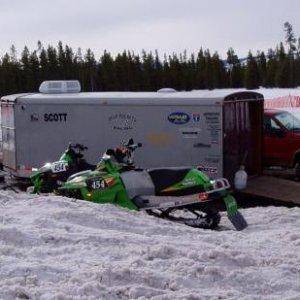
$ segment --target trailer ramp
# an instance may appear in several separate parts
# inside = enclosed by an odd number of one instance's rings
[[[260,176],[254,177],[249,179],[247,187],[242,193],[252,198],[254,197],[263,198],[289,204],[293,204],[300,205],[300,183],[280,178],[269,176]]]

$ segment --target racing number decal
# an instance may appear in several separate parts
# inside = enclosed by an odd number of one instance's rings
[[[105,189],[107,185],[105,181],[106,180],[102,180],[98,179],[99,180],[93,180],[91,184],[91,185],[93,189]]]
[[[57,163],[53,163],[51,168],[53,173],[57,173],[66,171],[67,163],[63,162],[55,162]]]
[[[95,178],[87,180],[87,184],[90,189],[97,190],[103,190],[112,186],[115,184],[115,179],[112,177],[103,179],[98,177],[99,178]]]

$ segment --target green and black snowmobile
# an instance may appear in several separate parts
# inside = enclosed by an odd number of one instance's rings
[[[27,190],[33,193],[49,193],[55,190],[73,174],[87,169],[94,170],[96,166],[88,164],[84,158],[82,152],[88,149],[88,148],[80,144],[74,144],[76,145],[69,144],[67,148],[62,155],[59,160],[51,163],[47,163],[39,169],[33,170],[34,171],[30,178],[31,182],[34,185]]]
[[[210,180],[204,173],[195,168],[170,168],[152,169],[144,170],[135,168],[133,161],[133,153],[142,144],[134,144],[132,138],[126,145],[115,150],[111,149],[104,154],[100,162],[94,171],[89,170],[72,175],[58,190],[59,194],[80,199],[101,203],[109,203],[116,204],[129,209],[136,210],[144,210],[150,214],[163,218],[182,223],[194,227],[212,229],[216,228],[220,221],[220,214],[218,209],[220,202],[224,202],[227,210],[228,217],[237,230],[242,230],[247,227],[247,223],[238,210],[236,201],[230,192],[230,185],[227,179]]]

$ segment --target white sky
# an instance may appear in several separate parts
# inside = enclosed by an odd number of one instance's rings
[[[189,52],[198,50],[202,46],[218,52],[224,57],[228,48],[232,46],[240,56],[245,56],[249,49],[255,50],[266,50],[284,39],[283,24],[286,20],[293,24],[296,35],[300,37],[300,0],[292,0],[179,0],[88,0],[84,1],[72,0],[0,0],[0,25],[1,31],[0,55],[9,50],[11,44],[16,45],[19,54],[25,45],[35,50],[37,41],[41,40],[44,45],[52,44],[56,45],[60,39],[74,48],[80,47],[84,49],[90,47],[98,57],[105,48],[114,54],[125,49],[133,50],[140,53],[142,49],[149,50],[159,49],[160,54],[166,53],[179,52],[185,49]]]

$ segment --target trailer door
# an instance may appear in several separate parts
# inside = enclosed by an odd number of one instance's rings
[[[263,105],[263,98],[258,94],[252,93],[242,93],[234,95],[233,99],[228,97],[224,103],[223,111],[224,115],[224,157],[224,175],[231,180],[233,180],[234,175],[241,165],[245,166],[246,170],[249,175],[259,175],[262,170],[262,127]]]
[[[15,127],[14,108],[14,104],[12,103],[3,103],[2,101],[1,106],[1,120],[2,140],[3,162],[4,167],[14,170],[16,170],[16,158],[15,135]]]

